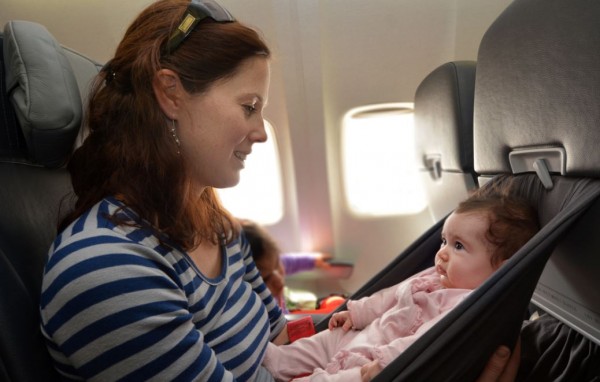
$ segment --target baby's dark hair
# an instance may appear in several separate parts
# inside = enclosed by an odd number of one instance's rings
[[[523,199],[499,194],[474,193],[471,197],[460,203],[454,212],[459,213],[482,212],[487,214],[489,221],[489,228],[486,234],[486,238],[494,247],[491,263],[494,267],[500,265],[502,261],[508,259],[532,237],[539,229],[537,213],[533,207]]]

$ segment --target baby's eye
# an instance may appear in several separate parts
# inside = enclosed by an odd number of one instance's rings
[[[445,238],[442,238],[441,240],[441,244],[440,246],[442,247],[447,244],[447,242]]]
[[[461,244],[463,243],[457,242],[455,244],[455,248],[459,250],[463,249],[465,247]]]

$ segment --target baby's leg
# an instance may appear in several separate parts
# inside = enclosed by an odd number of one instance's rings
[[[324,368],[333,356],[343,345],[349,341],[350,337],[354,337],[357,332],[351,331],[345,332],[341,329],[336,329],[332,331],[325,330],[310,337],[301,338],[293,343],[287,345],[277,346],[269,342],[263,364],[273,375],[278,380],[289,380],[302,374],[311,373],[317,368]]]

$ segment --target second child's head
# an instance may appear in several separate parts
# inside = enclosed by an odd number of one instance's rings
[[[282,298],[283,294],[285,271],[280,260],[280,250],[276,242],[270,234],[262,227],[252,221],[246,220],[240,220],[241,225],[252,252],[254,261],[266,285],[274,296],[278,299]]]
[[[435,258],[436,270],[440,274],[442,285],[447,288],[453,288],[474,289],[480,285],[536,233],[539,228],[536,211],[527,203],[519,199],[496,195],[492,196],[474,196],[462,202],[452,214],[446,219],[442,232],[442,244]]]

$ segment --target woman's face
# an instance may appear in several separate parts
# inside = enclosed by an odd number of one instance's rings
[[[208,186],[218,188],[232,187],[239,182],[240,171],[244,168],[245,159],[252,152],[252,145],[256,142],[263,142],[267,139],[264,127],[262,111],[267,103],[270,73],[270,66],[267,58],[258,56],[250,58],[243,62],[235,76],[214,83],[207,92],[187,96],[183,101],[183,111],[178,116],[177,134],[181,143],[180,152],[191,173],[192,181],[202,188]]]

